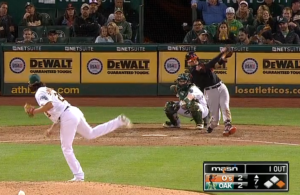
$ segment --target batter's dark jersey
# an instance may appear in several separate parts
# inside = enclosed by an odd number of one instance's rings
[[[196,66],[192,66],[190,69],[190,73],[192,78],[192,81],[203,93],[205,88],[215,85],[221,81],[221,80],[212,70],[214,67],[215,69],[215,64],[219,61],[222,55],[222,53],[204,65],[205,69],[205,70],[198,71],[196,70]]]

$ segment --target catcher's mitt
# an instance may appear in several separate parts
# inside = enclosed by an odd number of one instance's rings
[[[33,112],[35,108],[33,108],[35,107],[29,104],[27,102],[24,106],[25,113],[27,113],[29,117],[33,117],[34,116]]]
[[[177,86],[175,85],[171,85],[170,87],[170,91],[176,94],[177,94]]]

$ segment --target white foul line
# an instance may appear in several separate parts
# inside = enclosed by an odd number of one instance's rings
[[[38,140],[12,140],[4,141],[0,141],[0,143],[15,143],[30,142],[38,142],[53,141],[60,141],[60,139],[46,139],[42,140],[40,139]],[[77,140],[81,138],[79,138],[74,138],[74,140]]]
[[[60,139],[48,139],[46,140],[16,140],[4,141],[0,141],[0,143],[12,143],[27,142],[36,142],[51,141],[60,141]]]
[[[235,139],[227,138],[229,139],[223,138],[208,138],[208,139],[224,141],[239,142],[248,142],[257,143],[270,144],[279,145],[296,146],[300,146],[300,144],[287,143],[275,142],[266,141],[252,140]],[[16,140],[0,141],[0,143],[14,143],[31,142],[35,142],[52,141],[60,141],[60,139],[47,139],[43,140]],[[82,138],[74,138],[74,140],[78,140]],[[181,138],[179,137],[169,137],[172,138]],[[143,136],[145,136],[144,134]]]
[[[243,142],[247,142],[260,143],[269,144],[282,145],[297,146],[299,146],[300,144],[287,143],[275,142],[266,141],[252,140],[235,139],[230,139],[232,138],[227,139],[217,138],[211,138],[211,139],[224,141],[228,141]]]

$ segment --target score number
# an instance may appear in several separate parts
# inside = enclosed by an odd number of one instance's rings
[[[243,181],[243,175],[238,175],[238,181]],[[243,183],[238,183],[238,187],[239,189],[243,189]]]
[[[234,177],[236,176],[232,175],[222,175],[222,181],[225,182],[233,182],[237,181],[238,185],[238,187],[236,188],[243,189],[243,183],[239,183],[239,182],[243,182],[244,181],[243,179],[243,175],[238,175],[237,178]],[[234,179],[238,179],[236,180]]]

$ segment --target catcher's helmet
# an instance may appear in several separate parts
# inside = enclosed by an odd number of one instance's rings
[[[191,51],[187,53],[185,58],[187,62],[193,61],[199,59],[195,52]]]
[[[178,75],[177,80],[177,86],[182,89],[184,90],[187,89],[190,83],[190,75],[187,73],[182,73]],[[186,81],[186,83],[184,84],[180,84],[179,81]]]
[[[182,73],[178,75],[177,80],[177,81],[181,80],[188,81],[190,80],[189,74],[187,73]]]

